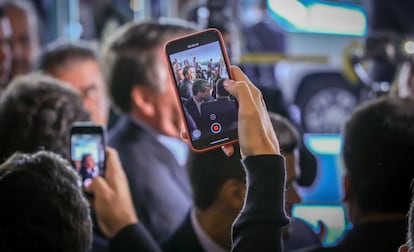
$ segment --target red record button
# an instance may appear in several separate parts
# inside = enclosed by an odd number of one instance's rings
[[[222,127],[221,126],[220,124],[216,122],[216,123],[211,124],[211,132],[216,134],[220,132],[221,132]]]

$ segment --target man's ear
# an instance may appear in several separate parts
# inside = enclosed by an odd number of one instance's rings
[[[398,252],[411,252],[412,251],[410,247],[407,245],[401,245],[398,250]]]
[[[353,196],[352,198],[351,182],[351,178],[349,174],[345,174],[343,181],[344,194],[344,198],[343,201],[346,202],[350,202],[351,199],[352,201]]]
[[[244,201],[246,189],[245,183],[237,179],[228,179],[223,185],[220,192],[222,199],[223,200],[236,211],[239,212],[241,209],[244,203]]]
[[[131,110],[137,110],[141,114],[148,117],[152,117],[155,112],[155,108],[153,102],[153,92],[151,92],[148,87],[142,86],[143,85],[137,86],[137,85],[132,88],[131,97],[133,105],[134,108]]]

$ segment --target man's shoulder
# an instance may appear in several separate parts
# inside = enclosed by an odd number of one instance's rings
[[[151,138],[149,134],[145,130],[145,129],[140,126],[132,121],[132,119],[124,115],[117,123],[114,127],[109,130],[107,135],[108,145],[115,148],[119,147],[133,143],[136,144],[142,141],[145,142],[154,142],[156,138]]]
[[[190,214],[188,214],[184,220],[172,235],[160,244],[164,252],[186,251],[199,252],[204,251],[196,235],[192,226],[191,221]]]
[[[168,151],[156,138],[152,133],[148,132],[137,124],[128,119],[128,121],[120,122],[108,133],[108,145],[117,150],[120,158],[125,170],[129,170],[133,167],[150,167],[153,169],[157,167],[163,163],[161,156],[168,156],[164,153]],[[132,169],[134,170],[139,171],[136,169]]]

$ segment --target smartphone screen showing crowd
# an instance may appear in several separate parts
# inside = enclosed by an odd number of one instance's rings
[[[165,50],[169,64],[170,72],[175,84],[174,87],[181,106],[181,111],[186,124],[190,145],[193,150],[198,152],[205,151],[231,143],[236,142],[238,138],[237,133],[237,123],[238,107],[237,102],[234,97],[230,96],[224,88],[223,84],[226,79],[231,79],[230,66],[221,33],[216,29],[206,29],[206,30],[172,40],[166,43]]]
[[[71,146],[71,160],[72,164],[79,174],[82,180],[82,186],[87,187],[91,182],[93,178],[99,175],[104,175],[105,169],[105,148],[104,131],[101,126],[88,123],[75,123],[71,128],[70,138]]]

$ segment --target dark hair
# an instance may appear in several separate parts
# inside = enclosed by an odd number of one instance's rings
[[[192,66],[187,65],[187,67],[186,65],[183,69],[183,74],[186,79],[188,75],[189,74],[189,70],[194,67]]]
[[[385,97],[366,102],[354,111],[345,126],[343,149],[344,164],[350,175],[351,181],[351,188],[356,196],[358,206],[363,213],[381,212],[386,213],[404,213],[408,212],[411,195],[410,185],[414,175],[414,101],[408,98]]]
[[[300,147],[300,135],[298,131],[294,125],[286,118],[278,114],[268,111],[269,116],[272,126],[278,137],[280,148],[283,153],[292,153],[296,149]]]
[[[72,123],[76,121],[85,121],[89,120],[89,114],[84,110],[82,101],[78,93],[70,87],[51,77],[35,73],[19,76],[11,83],[2,95],[0,102],[0,162],[16,151],[29,152],[33,152],[42,149],[50,150],[61,155],[66,158],[69,158],[69,129]]]
[[[32,155],[19,153],[12,155],[5,163],[0,166],[0,217],[0,251],[51,251],[74,252],[86,252],[91,249],[92,233],[92,226],[88,204],[79,187],[79,178],[68,162],[52,152],[41,151]]]
[[[224,85],[224,81],[228,79],[226,78],[221,78],[217,80],[215,85],[216,87],[216,92],[217,96],[229,96],[229,93],[225,90]]]
[[[92,154],[88,153],[86,153],[82,155],[81,160],[81,165],[84,166],[86,161],[88,157],[92,157]]]
[[[112,100],[115,106],[122,111],[128,113],[131,108],[131,92],[133,87],[137,85],[142,85],[147,86],[158,92],[165,90],[166,83],[160,83],[158,76],[158,71],[156,63],[160,60],[156,53],[155,48],[160,47],[169,39],[195,31],[194,27],[189,24],[182,21],[178,22],[163,23],[162,21],[145,21],[140,23],[130,22],[120,28],[118,33],[114,35],[106,49],[105,58],[105,63],[108,67],[106,73],[110,76],[107,76],[109,88],[108,89]]]
[[[227,157],[220,148],[202,153],[191,153],[187,166],[190,180],[192,187],[194,203],[197,208],[201,210],[207,209],[215,200],[223,184],[230,179],[236,179],[241,181],[245,181],[245,173],[240,161],[240,155],[238,151],[238,146],[235,146],[235,152],[232,156]]]
[[[58,69],[76,61],[93,60],[98,61],[98,57],[96,52],[92,45],[85,41],[78,41],[74,42],[70,41],[55,41],[47,46],[42,55],[39,62],[39,68],[44,71],[48,73],[52,73]]]
[[[204,92],[210,87],[210,83],[207,80],[203,79],[195,79],[193,82],[192,87],[192,91],[194,96],[198,94],[200,92]]]

